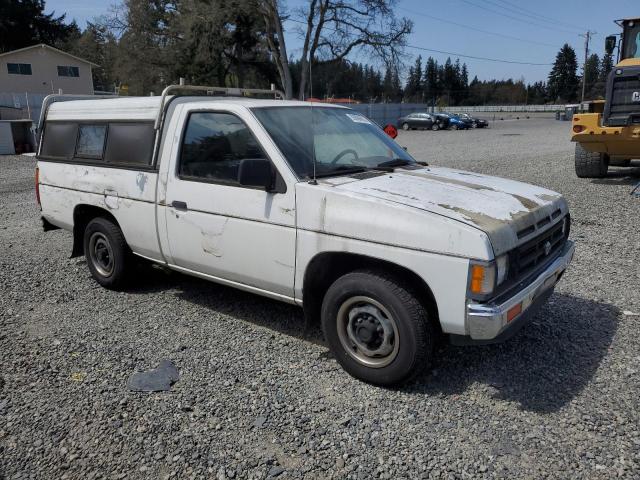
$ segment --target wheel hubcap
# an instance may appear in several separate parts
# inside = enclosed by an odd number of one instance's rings
[[[107,277],[113,273],[114,265],[114,258],[111,246],[105,235],[99,232],[94,232],[90,238],[89,245],[89,254],[93,265],[100,275]]]
[[[338,336],[343,347],[348,354],[360,364],[374,368],[380,368],[388,365],[396,358],[399,347],[399,340],[397,326],[395,321],[387,309],[379,302],[369,297],[357,296],[346,300],[340,307],[337,318]]]

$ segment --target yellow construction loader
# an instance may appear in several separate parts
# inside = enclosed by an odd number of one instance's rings
[[[617,44],[618,50],[618,62],[612,70],[607,79],[605,101],[589,102],[589,112],[574,115],[572,121],[572,141],[576,142],[575,155],[575,169],[578,177],[593,178],[606,176],[609,165],[629,166],[631,159],[640,159],[640,17],[615,21],[623,29],[619,43],[615,35],[606,38],[605,48],[608,54],[612,54]]]

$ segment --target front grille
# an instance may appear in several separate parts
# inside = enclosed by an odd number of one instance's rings
[[[637,99],[634,102],[634,93],[637,98],[640,93],[640,78],[636,72],[630,75],[614,75],[612,78],[613,83],[609,97],[607,100],[609,102],[606,121],[606,125],[611,126],[622,126],[626,125],[630,115],[635,114],[640,114],[640,103]]]
[[[557,254],[563,247],[569,235],[569,220],[567,220],[567,227],[563,233],[564,218],[539,235],[521,245],[512,251],[510,255],[510,278],[514,280],[518,280],[535,270]]]

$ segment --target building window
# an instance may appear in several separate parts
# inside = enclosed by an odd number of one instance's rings
[[[79,77],[79,68],[74,66],[57,66],[58,72],[58,76],[63,77]]]
[[[25,75],[32,75],[32,71],[31,64],[15,63],[7,63],[8,74]]]

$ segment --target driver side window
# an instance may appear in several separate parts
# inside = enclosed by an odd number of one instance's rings
[[[245,159],[266,158],[258,142],[244,122],[233,114],[213,112],[194,112],[189,117],[181,148],[178,171],[178,176],[186,180],[210,181],[214,183],[220,183],[238,185],[238,170],[240,162]]]

